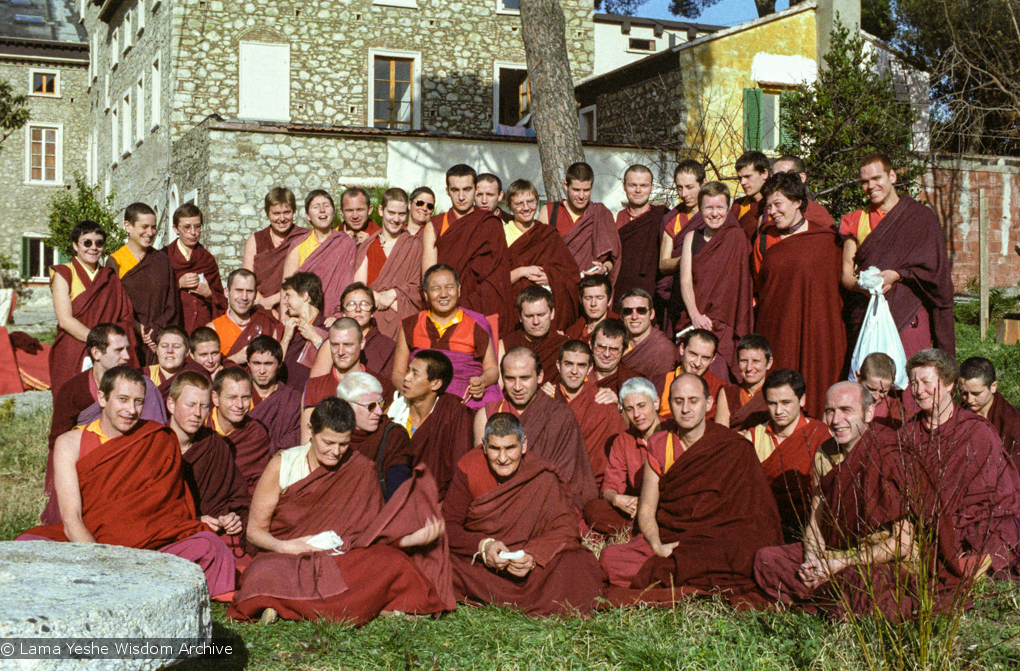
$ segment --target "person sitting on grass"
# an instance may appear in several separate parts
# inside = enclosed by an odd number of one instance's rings
[[[881,352],[873,352],[865,357],[861,364],[860,370],[856,372],[857,380],[870,392],[873,403],[875,421],[895,430],[900,428],[909,416],[902,401],[902,392],[892,386],[897,376],[896,364],[890,356]]]
[[[962,405],[990,421],[1002,440],[1004,449],[1020,467],[1020,411],[1009,403],[998,390],[995,368],[991,361],[982,357],[970,357],[963,362],[960,367],[959,388]]]

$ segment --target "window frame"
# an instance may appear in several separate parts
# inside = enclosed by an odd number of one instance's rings
[[[421,53],[416,51],[377,49],[369,49],[368,58],[368,93],[366,109],[366,123],[368,128],[376,128],[375,123],[375,62],[377,58],[408,60],[412,61],[411,86],[411,119],[410,126],[406,131],[413,131],[422,129],[421,68]],[[401,129],[380,129],[400,132]]]
[[[582,141],[588,141],[593,142],[597,141],[597,105],[594,104],[578,109],[579,127],[580,125],[580,121],[583,116],[590,113],[591,115],[591,137],[589,140],[582,137]]]
[[[151,118],[150,122],[149,131],[154,132],[159,128],[161,119],[161,93],[162,89],[161,70],[161,59],[158,54],[151,62],[150,73],[150,114]]]
[[[507,8],[505,5],[505,0],[494,0],[495,4],[496,13],[502,15],[520,16],[520,11],[519,7],[515,9],[516,8]]]
[[[48,98],[53,99],[62,97],[60,83],[60,70],[55,70],[47,68],[30,68],[29,75],[29,96],[34,97]],[[35,77],[37,74],[54,76],[54,93],[37,93],[34,91],[35,85]]]
[[[65,262],[59,250],[46,244],[47,236],[32,232],[23,232],[21,238],[21,277],[24,282],[49,282],[48,268],[46,266],[46,250],[52,251],[53,265],[58,265]],[[40,259],[42,266],[40,275],[33,275],[29,266],[30,261],[26,256],[29,246],[34,244],[41,245]]]
[[[24,181],[25,185],[42,186],[54,186],[63,184],[63,124],[59,122],[51,123],[40,121],[26,123],[25,128],[25,177]],[[32,135],[34,129],[47,130],[56,130],[55,147],[54,176],[52,180],[32,178]],[[45,166],[43,166],[43,174],[45,177]]]

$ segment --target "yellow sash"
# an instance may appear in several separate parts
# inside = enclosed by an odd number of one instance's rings
[[[303,265],[308,257],[316,250],[319,245],[318,238],[313,230],[305,240],[300,243],[298,247],[299,263],[299,267]]]
[[[667,437],[665,456],[665,461],[663,471],[664,476],[675,463],[674,448],[674,435],[671,431]]]
[[[866,237],[871,232],[870,219],[870,214],[868,208],[866,208],[859,211],[861,212],[859,217],[857,231],[857,239],[858,245],[862,244]]]
[[[118,265],[118,274],[121,279],[133,268],[139,263],[139,259],[136,258],[126,244],[111,255]]]

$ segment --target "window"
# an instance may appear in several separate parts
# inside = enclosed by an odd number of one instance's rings
[[[120,51],[119,47],[120,43],[119,34],[119,28],[115,28],[111,35],[111,61],[110,66],[111,70],[117,67],[119,60],[119,55]]]
[[[497,125],[530,127],[532,110],[530,84],[526,67],[521,65],[496,62],[494,69],[495,120]]]
[[[132,111],[131,104],[131,94],[129,93],[124,96],[121,106],[122,140],[121,150],[123,155],[129,154],[132,146],[132,130],[131,115]]]
[[[151,124],[150,129],[154,130],[160,125],[161,107],[161,86],[160,59],[158,57],[153,60],[151,68],[150,95],[150,114]]]
[[[110,101],[109,88],[110,84],[109,75],[104,75],[104,111],[110,111]]]
[[[375,128],[399,130],[410,130],[413,124],[415,63],[413,59],[382,56],[374,56],[373,91],[373,115],[372,124]]]
[[[771,154],[779,153],[781,144],[785,141],[786,131],[782,117],[783,102],[788,91],[766,90],[758,88],[748,88],[744,90],[743,102],[744,124],[744,151],[756,150]]]
[[[518,14],[520,9],[520,0],[495,0],[496,4],[497,13]]]
[[[135,140],[139,145],[143,140],[145,130],[144,121],[144,83],[142,78],[139,78],[136,85],[135,98]]]
[[[271,121],[290,121],[290,47],[286,44],[276,44],[241,42],[239,46],[239,68],[238,113],[240,118]]]
[[[594,141],[597,139],[596,124],[596,106],[593,105],[588,107],[582,108],[579,112],[580,138],[583,141]]]
[[[418,9],[418,0],[373,0],[373,5],[380,6],[385,6]]]
[[[49,268],[64,261],[61,254],[54,248],[47,245],[45,237],[34,233],[27,233],[22,236],[21,265],[21,276],[24,281],[49,281]]]
[[[628,49],[634,51],[653,52],[655,49],[655,41],[652,39],[647,39],[629,38],[629,45]]]
[[[145,0],[140,0],[137,6],[137,15],[136,24],[137,22],[136,34],[140,36],[144,32],[145,26]]]
[[[118,111],[115,106],[111,111],[111,139],[110,143],[111,147],[111,166],[115,165],[118,163],[120,156],[119,150],[120,144],[118,116]]]
[[[27,151],[26,182],[40,184],[52,184],[62,182],[62,150],[61,143],[62,128],[60,124],[48,125],[38,124],[28,124],[26,133]]]
[[[96,175],[96,162],[95,149],[96,141],[95,130],[93,129],[89,134],[88,138],[86,175],[89,183],[95,183]]]
[[[33,70],[30,71],[31,82],[30,95],[37,96],[60,97],[59,84],[59,71]]]
[[[123,44],[123,52],[126,53],[131,49],[132,45],[133,32],[132,31],[132,10],[128,10],[125,15],[123,21],[123,33],[124,37]]]

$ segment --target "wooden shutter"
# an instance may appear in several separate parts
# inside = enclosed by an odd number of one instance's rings
[[[763,103],[764,90],[752,88],[745,88],[743,92],[744,138],[744,151],[761,150],[762,135],[761,130],[761,114]]]
[[[30,247],[31,241],[29,237],[22,236],[21,241],[21,276],[23,280],[28,280],[31,276],[29,265],[30,265]]]

